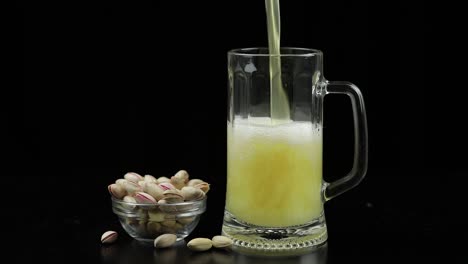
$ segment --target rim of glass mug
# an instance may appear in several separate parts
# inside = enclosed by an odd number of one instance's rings
[[[228,55],[243,56],[247,56],[270,57],[305,57],[322,56],[323,52],[319,50],[315,49],[308,48],[290,47],[281,47],[280,54],[270,54],[268,47],[253,47],[249,48],[239,48],[228,51]]]

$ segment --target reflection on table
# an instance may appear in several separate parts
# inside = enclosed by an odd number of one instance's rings
[[[247,256],[223,250],[212,249],[205,252],[192,252],[186,246],[185,241],[181,241],[172,247],[165,249],[154,249],[152,245],[148,244],[143,244],[134,240],[120,244],[102,246],[101,251],[101,258],[104,263],[159,263],[163,264],[184,263],[194,264],[215,263],[230,263],[251,264],[255,263],[276,264],[309,263],[307,264],[326,264],[327,258],[328,246],[325,244],[309,253],[300,256],[288,257],[249,256]]]

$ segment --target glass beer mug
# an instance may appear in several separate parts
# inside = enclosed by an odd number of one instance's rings
[[[228,105],[227,128],[228,139],[227,188],[224,219],[222,233],[234,240],[234,250],[246,253],[293,254],[313,248],[324,243],[327,239],[327,230],[324,213],[324,202],[356,186],[366,174],[368,157],[366,116],[363,98],[358,88],[349,82],[329,82],[323,78],[323,53],[317,50],[298,48],[281,48],[281,55],[270,55],[267,48],[251,48],[228,51]],[[355,138],[353,167],[349,174],[331,183],[324,182],[322,174],[322,122],[323,100],[326,94],[347,94],[351,99],[354,115],[354,132]],[[279,122],[271,119],[270,66],[271,59],[279,59],[281,63],[281,82],[286,94],[289,119]]]

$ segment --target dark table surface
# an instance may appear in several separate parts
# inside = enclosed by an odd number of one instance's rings
[[[353,191],[329,202],[325,206],[329,236],[328,242],[321,247],[305,255],[294,257],[250,257],[221,250],[213,250],[198,253],[190,251],[185,244],[194,237],[210,237],[220,234],[223,214],[223,201],[216,202],[214,198],[219,194],[214,190],[208,197],[208,209],[202,216],[199,224],[192,234],[183,241],[178,242],[174,247],[166,249],[155,249],[150,245],[142,244],[129,237],[121,227],[116,217],[111,210],[109,200],[105,200],[99,205],[82,204],[79,211],[65,210],[61,218],[51,207],[39,222],[36,232],[43,239],[33,248],[26,248],[17,256],[22,260],[30,260],[44,259],[48,262],[107,263],[274,263],[448,263],[448,259],[455,259],[462,263],[467,259],[462,250],[449,250],[455,242],[444,238],[443,233],[448,231],[439,229],[440,219],[439,211],[430,210],[426,212],[426,207],[400,206],[391,203],[373,202],[369,199],[353,199]],[[100,242],[100,235],[107,230],[115,230],[119,232],[119,238],[115,243],[103,246]],[[422,204],[424,199],[413,200],[412,203]],[[36,248],[40,255],[31,254]]]

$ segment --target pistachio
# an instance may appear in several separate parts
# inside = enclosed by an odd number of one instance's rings
[[[160,176],[157,180],[157,181],[159,184],[162,183],[169,183],[170,181],[170,179],[166,177],[162,176],[161,178]]]
[[[128,209],[132,210],[136,208],[136,205],[133,204],[137,203],[136,199],[134,197],[130,196],[125,196],[123,199],[124,202],[126,202],[126,204],[124,204],[124,207]]]
[[[212,239],[212,241],[213,247],[218,248],[228,248],[232,246],[233,242],[230,238],[223,236],[214,236]]]
[[[114,231],[106,231],[101,237],[101,243],[106,244],[115,242],[118,236],[118,233]]]
[[[157,248],[164,248],[172,246],[176,241],[177,240],[177,236],[173,234],[165,234],[158,236],[154,241],[154,247]]]
[[[153,182],[157,183],[157,179],[153,176],[148,174],[149,175],[145,175],[144,177],[144,181],[149,182]]]
[[[170,220],[165,220],[161,222],[161,225],[168,227],[174,227],[176,225],[176,221],[174,220],[172,220],[168,219]]]
[[[146,228],[148,233],[153,234],[153,235],[159,233],[161,229],[161,224],[157,222],[152,221],[148,221]]]
[[[139,208],[136,213],[137,214],[139,219],[147,219],[148,217],[148,211],[141,208]]]
[[[126,193],[125,189],[121,186],[117,184],[112,184],[108,186],[108,190],[111,195],[118,199],[122,199],[126,194]]]
[[[188,186],[181,188],[181,192],[185,201],[189,201],[202,199],[205,195],[205,194],[201,189],[194,187]]]
[[[204,183],[204,181],[199,179],[191,179],[193,180],[189,180],[187,184],[187,186],[195,186],[195,185],[200,183]]]
[[[176,222],[174,226],[173,227],[176,231],[179,230],[183,229],[185,227],[183,225],[177,222]]]
[[[165,220],[165,214],[162,212],[158,210],[151,210],[147,212],[149,213],[148,214],[150,221],[161,222]]]
[[[138,225],[138,220],[135,218],[125,218],[125,224],[129,225],[130,226],[134,226]]]
[[[176,220],[183,225],[186,225],[193,222],[195,219],[195,217],[183,217],[185,218],[180,218]]]
[[[146,186],[147,181],[141,180],[143,181],[138,181],[138,185],[142,188],[143,191],[145,188],[145,184]]]
[[[147,232],[147,227],[146,229],[147,223],[147,221],[145,220],[139,220],[138,223],[139,223],[135,230],[139,235],[144,236],[145,236]]]
[[[172,213],[177,211],[177,209],[176,207],[171,205],[172,206],[167,206],[169,203],[164,199],[162,199],[158,201],[158,205],[162,205],[158,208],[163,212],[168,213]]]
[[[170,182],[174,187],[180,190],[181,189],[185,186],[185,184],[184,179],[176,177],[177,176],[172,176]]]
[[[174,176],[174,177],[182,179],[185,182],[183,183],[187,183],[189,180],[189,175],[187,171],[183,170],[179,170]]]
[[[147,182],[145,185],[145,191],[154,198],[159,201],[160,200],[164,198],[164,194],[163,196],[164,189],[163,189],[157,184],[153,182]]]
[[[137,173],[131,172],[129,172],[125,174],[124,177],[126,180],[131,182],[138,183],[138,181],[144,180],[143,179],[143,177]]]
[[[117,179],[115,183],[122,186],[123,187],[125,182],[127,182],[127,180],[123,179]]]
[[[176,189],[170,189],[163,192],[164,198],[164,200],[168,203],[179,203],[184,201],[184,198],[181,192],[182,191],[180,191]]]
[[[136,192],[141,192],[142,190],[141,185],[140,187],[137,183],[129,181],[127,181],[123,183],[123,186],[125,190],[126,190],[128,194],[132,195]]]
[[[201,183],[194,185],[195,188],[199,188],[200,189],[206,194],[210,189],[210,185],[208,183],[204,182],[202,183]]]
[[[194,251],[204,251],[209,250],[212,246],[212,242],[210,239],[206,238],[196,238],[194,239],[193,239],[187,244],[188,248]]]
[[[161,231],[162,233],[166,233],[175,234],[176,232],[176,231],[173,227],[169,227],[167,226],[161,225]]]
[[[150,195],[146,193],[142,192],[137,192],[134,197],[135,199],[138,203],[151,204],[156,204],[157,202],[155,198],[154,198]]]
[[[165,183],[160,183],[159,186],[164,190],[176,189],[172,184],[168,182],[163,182]]]

